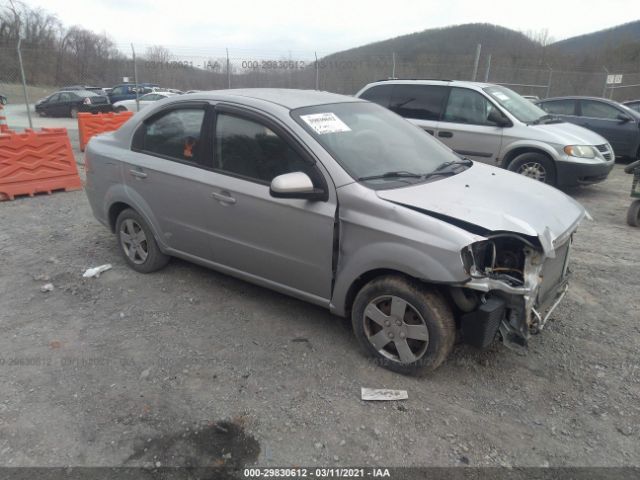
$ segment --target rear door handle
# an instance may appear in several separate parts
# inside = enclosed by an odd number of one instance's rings
[[[441,137],[445,138],[449,138],[453,137],[453,132],[447,131],[440,131],[439,133],[438,131],[438,136]]]
[[[235,204],[237,200],[233,197],[227,192],[218,193],[216,192],[211,192],[211,197],[217,200],[222,203],[231,204]]]
[[[140,170],[134,169],[130,169],[129,171],[132,176],[143,179],[143,178],[147,178],[147,174],[144,172]]]

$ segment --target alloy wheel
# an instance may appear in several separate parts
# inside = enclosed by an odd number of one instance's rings
[[[544,183],[546,180],[547,174],[546,170],[543,165],[537,162],[529,162],[524,164],[518,169],[517,173],[521,174],[532,179],[540,181]]]
[[[145,262],[149,253],[149,247],[146,235],[143,229],[135,220],[128,218],[122,222],[119,233],[122,248],[129,259],[134,263],[139,265]]]
[[[397,363],[408,364],[415,362],[425,355],[429,342],[429,332],[425,321],[416,308],[405,300],[397,296],[387,295],[375,298],[365,308],[362,320],[366,337],[379,354]]]

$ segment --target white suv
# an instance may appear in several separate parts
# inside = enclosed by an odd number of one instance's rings
[[[499,85],[462,81],[432,80],[388,80],[367,84],[356,96],[379,104],[406,118],[440,140],[460,155],[485,163],[505,168],[555,186],[570,186],[600,182],[606,179],[614,164],[615,156],[610,144],[598,134],[554,117],[508,88]]]

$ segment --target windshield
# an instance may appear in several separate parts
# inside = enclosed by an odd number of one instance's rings
[[[531,102],[510,89],[500,86],[484,87],[484,91],[502,107],[521,122],[526,123],[532,123],[547,115],[546,112]]]
[[[372,103],[358,102],[332,104],[301,108],[291,112],[293,118],[311,134],[336,160],[353,178],[375,184],[388,184],[392,182],[414,183],[421,180],[424,175],[432,172],[445,163],[458,161],[459,157],[448,148],[424,131],[383,107]]]

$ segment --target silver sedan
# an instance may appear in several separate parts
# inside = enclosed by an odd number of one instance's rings
[[[117,131],[93,137],[88,146],[86,192],[96,218],[116,234],[124,259],[135,271],[147,273],[161,269],[173,255],[322,306],[339,316],[350,316],[355,334],[366,352],[381,365],[403,373],[422,373],[438,367],[452,350],[457,333],[464,341],[483,348],[499,337],[511,348],[524,349],[531,334],[539,332],[567,290],[567,267],[572,237],[586,210],[562,192],[516,174],[461,158],[447,147],[389,110],[359,99],[317,91],[250,89],[193,93],[159,101],[133,117]]]

